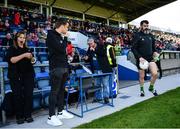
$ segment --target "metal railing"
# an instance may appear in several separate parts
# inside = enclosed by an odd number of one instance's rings
[[[39,52],[47,52],[48,51],[47,47],[27,47],[32,50],[33,54],[35,55]],[[0,46],[0,51],[3,52],[7,52],[7,49],[10,47],[8,46]]]
[[[171,51],[165,50],[161,52],[163,53],[162,54],[161,59],[180,59],[180,51]]]

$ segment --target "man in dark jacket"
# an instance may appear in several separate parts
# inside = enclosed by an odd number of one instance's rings
[[[61,119],[65,118],[66,119],[73,118],[73,115],[64,110],[64,92],[65,90],[64,85],[67,79],[68,73],[67,52],[66,54],[67,40],[67,35],[69,24],[67,19],[59,18],[56,23],[55,30],[52,30],[48,32],[46,43],[49,51],[49,62],[50,76],[50,80],[51,90],[49,98],[49,117],[47,123],[53,126],[57,126],[62,125]],[[57,116],[55,112],[56,106],[57,104],[58,110]]]
[[[156,96],[158,95],[156,91],[155,89],[154,91],[154,84],[157,78],[157,66],[153,59],[153,57],[157,57],[160,55],[156,52],[155,45],[155,40],[151,34],[150,33],[148,27],[149,29],[149,22],[146,20],[142,20],[140,24],[140,30],[139,32],[135,34],[135,36],[133,40],[133,45],[132,50],[134,54],[135,55],[137,68],[139,69],[139,73],[140,89],[141,94],[139,95],[143,97],[145,95],[144,90],[144,82],[145,70],[141,69],[139,65],[140,62],[143,63],[147,61],[149,62],[149,69],[151,73],[152,77],[150,82],[149,91],[151,92]]]
[[[102,73],[108,73],[112,72],[112,69],[108,61],[108,60],[106,52],[106,47],[102,45],[95,43],[94,39],[93,38],[89,38],[88,41],[89,49],[88,47],[87,56],[86,55],[85,60],[89,60],[92,67],[92,71],[95,73],[101,74]],[[101,78],[103,79],[96,79],[96,85],[101,85],[101,83],[103,87],[102,88],[103,93],[101,95],[104,100],[104,103],[109,103],[109,90],[110,92],[109,87],[110,87],[109,84],[109,77],[107,76],[103,77]]]

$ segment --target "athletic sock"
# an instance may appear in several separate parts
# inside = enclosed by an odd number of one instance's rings
[[[140,91],[143,92],[144,92],[144,85],[140,85]]]
[[[154,84],[150,84],[149,89],[149,91],[153,92],[154,90]]]

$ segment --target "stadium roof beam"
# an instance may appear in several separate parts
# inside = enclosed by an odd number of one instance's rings
[[[95,3],[94,3],[84,11],[82,12],[84,13],[88,12],[90,9],[94,7]]]
[[[68,10],[80,13],[84,13],[88,15],[104,18],[117,21],[126,22],[126,23],[131,21],[142,15],[147,13],[152,10],[160,7],[175,1],[177,0],[56,0],[56,1],[53,5],[53,7],[57,7],[61,9]],[[47,3],[43,0],[28,0],[28,2],[38,2],[43,4]],[[45,0],[49,3],[51,3],[55,0]]]
[[[56,3],[56,1],[58,0],[53,0],[53,2],[49,5],[52,6]]]
[[[119,13],[119,11],[116,11],[116,12],[112,14],[112,15],[107,18],[109,19],[113,17],[113,16]]]

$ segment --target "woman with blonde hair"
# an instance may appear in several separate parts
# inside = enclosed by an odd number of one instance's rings
[[[21,124],[25,122],[23,121],[27,121],[28,123],[33,121],[33,119],[31,115],[32,110],[32,106],[33,90],[35,84],[34,83],[34,75],[35,75],[32,62],[33,56],[33,55],[30,51],[26,45],[26,35],[22,32],[18,32],[20,33],[17,33],[14,39],[14,45],[9,48],[7,53],[8,69],[8,78],[9,78],[15,104],[16,120],[17,124]]]

